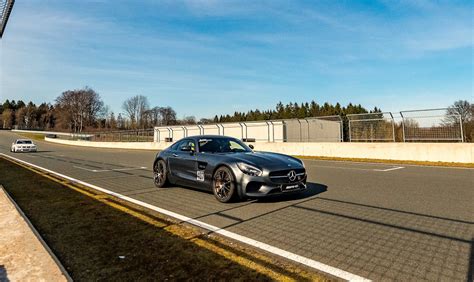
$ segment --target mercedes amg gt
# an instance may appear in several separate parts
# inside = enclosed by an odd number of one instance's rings
[[[219,202],[228,202],[237,198],[241,199],[296,192],[305,190],[307,177],[304,164],[301,160],[287,155],[268,152],[255,152],[252,145],[248,146],[238,139],[224,136],[202,135],[183,138],[166,149],[158,153],[155,159],[153,167],[153,177],[155,185],[160,188],[171,184],[185,186],[211,191]]]

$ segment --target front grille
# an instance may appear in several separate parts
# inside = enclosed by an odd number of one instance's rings
[[[270,177],[287,176],[290,171],[295,171],[296,174],[305,173],[305,169],[304,168],[300,168],[298,169],[291,169],[275,171],[270,172],[269,175]]]
[[[306,169],[303,168],[299,169],[290,169],[286,170],[276,171],[270,173],[269,176],[272,182],[279,184],[287,184],[296,183],[300,182],[304,180],[306,176],[305,170]],[[288,175],[291,171],[295,171],[296,177],[294,180],[290,180],[290,179]]]

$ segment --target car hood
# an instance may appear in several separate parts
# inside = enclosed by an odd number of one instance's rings
[[[232,157],[238,161],[240,161],[251,164],[263,169],[276,170],[280,170],[292,168],[301,168],[302,166],[301,162],[297,159],[287,155],[280,154],[268,152],[247,152],[245,153],[233,153]]]

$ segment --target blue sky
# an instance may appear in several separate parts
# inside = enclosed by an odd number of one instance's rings
[[[376,106],[388,111],[448,106],[458,99],[473,101],[473,70],[474,6],[472,1],[287,1],[221,1],[213,0],[65,1],[16,0],[5,35],[0,41],[0,100],[15,99],[52,102],[64,90],[89,86],[96,90],[115,113],[121,112],[121,104],[126,98],[139,94],[147,96],[152,105],[171,106],[177,110],[179,118],[185,115],[205,117],[257,108],[264,109],[273,108],[277,102],[303,102],[313,100],[320,102],[360,103],[368,107]]]

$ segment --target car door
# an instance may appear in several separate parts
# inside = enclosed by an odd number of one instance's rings
[[[175,150],[172,151],[169,157],[169,162],[170,172],[173,177],[178,181],[185,184],[195,183],[196,181],[197,161],[196,163],[195,148],[195,141],[191,139],[185,139],[179,143]],[[194,148],[194,151],[186,151],[182,150],[186,147],[190,147]]]

